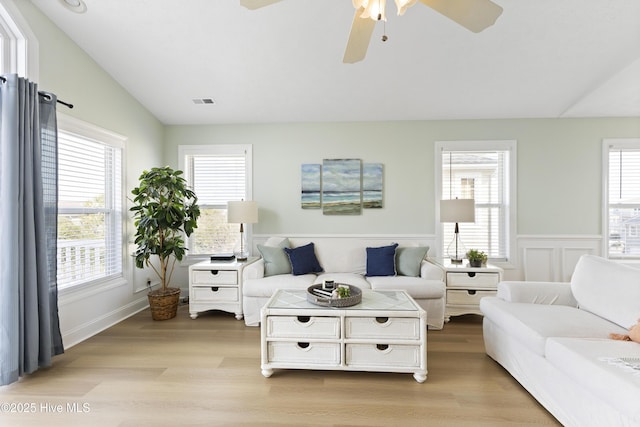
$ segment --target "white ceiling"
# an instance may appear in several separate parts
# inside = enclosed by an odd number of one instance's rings
[[[395,6],[389,0],[386,28],[388,42],[380,42],[384,25],[378,23],[365,60],[355,64],[341,63],[354,11],[351,0],[286,0],[252,12],[240,6],[237,0],[84,0],[88,11],[81,15],[67,10],[60,0],[30,0],[164,124],[197,124],[220,123],[514,118],[640,116],[640,0],[493,0],[505,9],[495,25],[476,35],[418,2],[401,17],[395,16]],[[214,105],[195,105],[193,98],[214,98]]]

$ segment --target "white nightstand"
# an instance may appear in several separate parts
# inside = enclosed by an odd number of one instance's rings
[[[501,279],[503,271],[500,267],[488,264],[478,268],[469,266],[468,261],[464,260],[462,264],[457,264],[451,263],[449,259],[429,259],[433,262],[443,268],[445,272],[446,296],[445,321],[449,321],[450,317],[465,314],[482,314],[479,308],[479,302],[482,297],[495,295],[497,290],[497,286]]]
[[[258,257],[251,257],[244,261],[205,261],[189,266],[189,311],[191,319],[196,319],[200,312],[216,309],[234,313],[239,321],[243,318],[242,301],[242,272],[243,268],[259,259]]]

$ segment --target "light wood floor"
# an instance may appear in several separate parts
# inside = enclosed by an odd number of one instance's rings
[[[196,321],[189,318],[187,306],[182,306],[176,319],[157,322],[151,320],[149,312],[145,311],[68,350],[64,355],[55,358],[53,366],[26,377],[17,383],[0,388],[0,426],[7,426],[370,426],[507,426],[560,425],[531,396],[496,363],[485,355],[482,340],[481,317],[472,315],[456,317],[441,331],[428,331],[428,379],[421,385],[407,374],[323,371],[277,370],[271,378],[263,378],[260,368],[260,330],[236,320],[233,315],[215,311],[202,314]],[[7,403],[14,409],[32,413],[6,413]]]

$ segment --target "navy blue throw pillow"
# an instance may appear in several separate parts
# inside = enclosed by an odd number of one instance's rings
[[[315,254],[314,243],[312,242],[306,245],[294,248],[284,248],[284,250],[288,255],[291,265],[293,275],[302,275],[310,273],[318,273],[323,271],[323,270],[319,263]]]
[[[395,254],[398,244],[396,243],[388,246],[378,247],[373,248],[369,247],[366,248],[367,258],[366,276],[396,276],[395,259]]]

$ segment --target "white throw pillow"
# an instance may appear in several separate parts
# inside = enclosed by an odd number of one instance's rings
[[[640,317],[640,270],[611,260],[591,255],[583,255],[578,262],[571,280],[571,286],[572,292],[580,308],[588,311],[626,328],[632,327]]]

